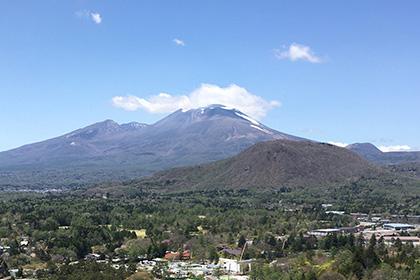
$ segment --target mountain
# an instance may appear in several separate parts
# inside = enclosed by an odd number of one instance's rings
[[[31,165],[43,167],[51,165],[56,166],[74,164],[75,162],[101,156],[105,154],[116,142],[125,137],[137,134],[149,125],[134,122],[132,123],[120,125],[111,120],[106,120],[69,133],[59,137],[33,144],[26,145],[9,151],[0,153],[0,167],[5,168],[18,168]]]
[[[23,146],[19,148],[0,153],[0,185],[30,185],[46,186],[76,184],[110,180],[122,180],[150,174],[156,171],[174,167],[204,163],[222,159],[235,155],[256,143],[276,139],[285,139],[295,141],[300,141],[304,139],[273,130],[235,109],[229,109],[221,105],[213,105],[206,107],[185,111],[179,110],[151,125],[137,123],[119,124],[111,120],[100,122],[49,140]]]
[[[375,159],[381,157],[384,153],[380,150],[374,145],[370,143],[355,143],[347,146],[346,148],[360,155],[366,159],[371,161],[375,161]]]
[[[368,160],[375,163],[385,165],[394,165],[412,163],[420,163],[420,152],[383,152],[377,148],[377,147],[370,143],[357,143],[346,146],[346,148],[358,154]]]
[[[197,190],[221,188],[247,189],[251,188],[264,189],[278,189],[282,187],[306,187],[310,186],[325,187],[337,184],[353,182],[362,178],[379,177],[384,171],[370,163],[356,154],[344,148],[337,147],[329,144],[306,141],[275,140],[256,144],[237,155],[227,159],[207,164],[190,167],[172,169],[168,171],[159,172],[152,177],[146,178],[139,182],[138,186],[156,186],[161,189],[174,190]]]

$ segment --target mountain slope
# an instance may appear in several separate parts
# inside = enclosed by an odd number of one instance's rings
[[[160,172],[140,182],[140,185],[156,185],[163,189],[176,190],[192,190],[212,188],[263,188],[267,189],[274,188],[300,186],[322,186],[355,181],[363,177],[379,176],[383,171],[368,162],[349,150],[328,144],[305,141],[276,140],[256,144],[239,154],[231,158],[204,165],[186,168],[176,168],[168,171]]]
[[[420,152],[383,152],[377,148],[377,147],[370,143],[357,143],[347,146],[346,148],[358,154],[364,158],[372,162],[385,165],[392,165],[410,163],[420,163]]]
[[[0,153],[0,167],[4,168],[9,167],[15,167],[17,168],[30,165],[46,166],[51,165],[68,165],[79,160],[84,160],[102,155],[112,146],[112,143],[128,135],[134,135],[148,126],[146,124],[134,123],[124,124],[120,125],[111,120],[106,120],[69,133],[59,137],[37,143],[26,145],[16,149]]]
[[[402,175],[409,177],[412,177],[420,179],[420,162],[406,162],[408,163],[403,163],[399,164],[391,165],[388,167],[392,172],[401,174]]]
[[[95,124],[72,132],[59,137],[0,153],[0,185],[66,185],[70,182],[75,183],[95,182],[116,179],[128,179],[152,173],[156,171],[178,166],[183,166],[204,163],[222,159],[232,156],[258,142],[276,139],[286,139],[299,141],[303,139],[273,130],[254,120],[248,116],[234,109],[228,109],[221,105],[214,105],[203,108],[186,111],[179,110],[151,125],[132,123],[120,125],[110,120]],[[59,178],[65,178],[64,182]]]

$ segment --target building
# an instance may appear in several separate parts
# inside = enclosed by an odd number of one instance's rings
[[[328,228],[326,229],[319,229],[313,230],[308,232],[309,235],[318,236],[326,236],[330,234],[339,233],[339,229],[336,229]]]
[[[237,274],[245,274],[251,271],[251,265],[253,261],[254,260],[240,260],[223,258],[219,258],[219,264],[222,269],[228,273]]]
[[[94,261],[98,260],[102,257],[100,256],[102,255],[94,253],[90,253],[85,256],[85,260]]]
[[[415,227],[414,225],[398,223],[385,223],[387,224],[383,224],[383,228],[386,229],[393,230],[404,231],[412,229],[415,229]]]
[[[180,260],[180,253],[178,252],[167,251],[164,256],[164,259],[167,260],[172,261],[176,260]]]
[[[191,252],[188,250],[186,250],[182,252],[183,253],[177,252],[167,251],[165,254],[164,259],[169,261],[182,260],[187,260],[191,259]]]
[[[365,228],[371,228],[376,226],[377,224],[378,223],[370,222],[363,222],[363,221],[359,223],[359,226]]]
[[[237,258],[241,256],[242,250],[241,248],[233,248],[235,249],[229,248],[223,248],[218,252],[223,256],[229,258]]]
[[[309,235],[318,236],[326,236],[332,234],[348,234],[355,233],[359,232],[360,228],[356,227],[344,227],[340,228],[336,228],[316,229],[308,232]]]
[[[362,232],[365,239],[368,240],[374,235],[378,239],[381,237],[390,236],[388,237],[398,236],[398,232],[394,230],[381,229],[380,227],[380,229],[370,230],[365,230]]]
[[[332,210],[331,211],[327,211],[324,213],[328,214],[339,215],[344,215],[345,213],[345,211],[336,211]]]

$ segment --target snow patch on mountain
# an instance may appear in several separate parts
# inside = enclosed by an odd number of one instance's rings
[[[265,129],[255,125],[250,124],[252,125],[249,125],[253,128],[254,128],[268,134],[273,134],[273,133]]]
[[[259,122],[244,114],[237,111],[235,111],[235,114],[242,118],[247,120],[253,124],[258,126],[259,125],[261,124]]]

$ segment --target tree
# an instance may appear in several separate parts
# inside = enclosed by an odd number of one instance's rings
[[[223,272],[220,266],[216,267],[213,273],[213,276],[217,277],[216,278],[216,279],[220,279],[220,278],[223,274]]]
[[[0,277],[5,277],[9,276],[8,267],[5,261],[1,258],[0,259]]]
[[[369,244],[365,252],[364,261],[364,266],[369,269],[371,269],[377,266],[380,262],[380,260],[377,255],[375,251],[376,242],[376,238],[374,234],[370,237]]]
[[[360,279],[363,275],[364,269],[364,265],[363,260],[364,262],[363,253],[363,248],[358,246],[356,246],[354,252],[353,252],[351,269],[353,274],[355,275]]]
[[[19,244],[16,239],[15,239],[11,241],[10,245],[10,249],[9,250],[11,256],[19,254]]]
[[[417,263],[414,268],[410,273],[409,278],[409,280],[415,280],[420,279],[420,263]]]
[[[335,256],[334,269],[340,273],[344,275],[350,275],[352,271],[353,267],[352,256],[352,252],[349,250],[342,250]]]
[[[238,246],[239,248],[243,248],[243,247],[245,244],[246,243],[246,239],[245,239],[244,235],[241,235],[238,241]]]
[[[219,256],[217,251],[215,247],[211,246],[209,250],[208,257],[208,259],[212,262],[217,263],[219,259]]]
[[[328,271],[324,273],[319,277],[319,280],[346,280],[346,278],[341,274],[336,272]]]
[[[384,258],[388,253],[388,249],[387,251],[386,245],[384,241],[384,237],[382,235],[378,241],[377,246],[377,254],[382,258]]]
[[[137,272],[129,277],[129,278],[126,279],[128,280],[153,280],[153,278],[149,273],[142,271],[138,272]]]

